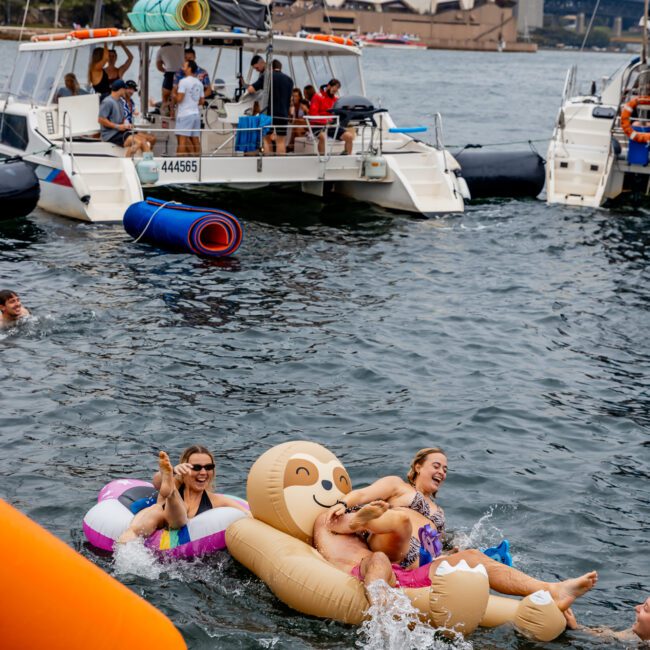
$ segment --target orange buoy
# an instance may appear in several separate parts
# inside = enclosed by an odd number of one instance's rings
[[[163,648],[167,650],[187,649],[183,639],[169,619],[126,587],[8,504],[0,498],[0,583],[2,587],[0,598],[0,613],[1,647],[5,650],[23,650],[27,648],[46,648],[50,650],[112,650],[116,648]]]

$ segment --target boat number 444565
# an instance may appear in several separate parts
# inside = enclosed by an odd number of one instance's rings
[[[196,173],[198,170],[198,164],[197,160],[175,159],[177,160],[164,160],[160,166],[160,171],[166,173]]]

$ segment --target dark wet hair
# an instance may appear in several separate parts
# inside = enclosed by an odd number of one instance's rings
[[[418,475],[418,471],[414,468],[418,465],[423,463],[429,455],[436,453],[442,454],[446,456],[446,454],[442,448],[436,447],[425,448],[418,451],[411,462],[407,477],[408,482],[413,486]]]
[[[337,79],[336,78],[332,78],[327,84],[327,86],[335,86],[335,85],[340,87],[341,86],[341,82]]]
[[[194,49],[195,48],[189,47],[187,48],[185,48],[184,52],[187,53],[185,54],[190,53],[195,55],[196,53]]]
[[[192,72],[192,74],[195,74],[197,71],[198,67],[195,61],[191,60],[186,62],[188,63],[187,64],[190,69]]]
[[[0,291],[0,305],[5,305],[8,300],[14,297],[17,297],[17,295],[14,291],[8,290],[4,290]]]
[[[281,71],[282,69],[282,64],[279,60],[275,59],[272,62],[272,70],[275,71]]]
[[[251,65],[251,67],[264,60],[263,59],[259,54],[258,56],[257,54],[252,57],[250,65]]]

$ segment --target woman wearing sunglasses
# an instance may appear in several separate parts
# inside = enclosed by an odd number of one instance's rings
[[[188,520],[203,512],[215,508],[226,506],[248,512],[241,504],[234,500],[213,492],[215,473],[215,463],[212,455],[207,448],[194,444],[183,451],[179,464],[173,467],[167,454],[161,450],[159,454],[159,471],[153,476],[153,483],[158,491],[157,503],[138,512],[127,530],[118,538],[118,543],[127,543],[139,537],[147,537],[160,528],[180,529],[187,524]]]

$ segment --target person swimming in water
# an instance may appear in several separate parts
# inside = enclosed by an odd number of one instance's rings
[[[0,327],[8,327],[16,324],[22,318],[29,316],[30,312],[23,306],[19,297],[14,291],[8,290],[2,290],[0,293]]]
[[[624,642],[645,641],[650,641],[650,596],[641,604],[635,606],[635,611],[636,615],[634,624],[630,628],[620,631],[616,631],[606,627],[598,627],[592,628],[580,625],[577,621],[571,609],[565,610],[564,615],[567,621],[567,628],[573,630],[581,630],[598,637],[607,638]]]
[[[214,457],[208,449],[199,445],[193,445],[183,451],[179,464],[173,467],[167,454],[163,451],[159,452],[159,470],[153,477],[153,483],[158,492],[157,503],[138,512],[133,519],[129,527],[118,539],[118,543],[126,543],[141,537],[147,537],[160,528],[180,529],[187,524],[188,520],[210,509],[227,506],[235,508],[248,514],[248,510],[236,501],[213,492],[213,484],[215,476],[215,464]]]
[[[385,501],[408,522],[407,526],[384,532],[361,531],[371,551],[384,553],[392,563],[397,563],[401,569],[417,570],[419,566],[419,550],[420,544],[418,532],[424,525],[430,525],[443,535],[445,530],[444,511],[433,501],[447,474],[447,458],[443,450],[437,447],[419,450],[413,459],[407,476],[408,482],[397,476],[384,477],[367,487],[352,491],[328,511],[325,521],[328,526],[335,526],[338,518],[349,516],[365,504],[376,501]],[[561,611],[568,609],[575,600],[594,587],[598,578],[597,573],[593,571],[578,577],[558,582],[544,582],[493,560],[477,549],[458,550],[453,549],[452,554],[434,559],[434,564],[446,559],[453,565],[463,559],[471,566],[481,563],[487,570],[490,587],[499,593],[524,597],[541,590],[548,591]]]

